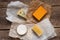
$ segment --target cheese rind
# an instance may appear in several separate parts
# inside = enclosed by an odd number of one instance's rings
[[[44,7],[40,6],[33,14],[33,15],[37,20],[41,20],[41,19],[47,12],[46,8],[45,10]]]
[[[42,29],[37,25],[34,25],[32,28],[33,31],[39,36],[41,36],[43,33]]]

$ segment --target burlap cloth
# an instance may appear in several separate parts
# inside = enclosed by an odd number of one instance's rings
[[[27,16],[29,20],[34,20],[32,22],[36,23],[40,22],[36,20],[32,15],[33,11],[34,13],[35,11],[39,6],[43,6],[47,11],[47,14],[43,17],[44,18],[40,20],[40,21],[46,18],[50,18],[51,10],[51,5],[48,4],[38,0],[34,0],[29,3],[27,3],[29,6],[29,10],[27,14]]]

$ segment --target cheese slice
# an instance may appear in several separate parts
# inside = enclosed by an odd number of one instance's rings
[[[43,33],[42,29],[37,25],[34,25],[32,28],[33,31],[39,36],[41,36]]]
[[[40,21],[42,18],[47,12],[46,8],[45,10],[43,6],[40,6],[33,14],[33,15],[36,19]]]

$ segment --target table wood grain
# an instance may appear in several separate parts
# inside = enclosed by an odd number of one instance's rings
[[[6,11],[7,5],[10,1],[17,1],[15,0],[0,0],[0,40],[20,40],[17,38],[12,38],[8,36],[9,30],[10,30],[11,22],[10,22],[5,19],[6,15]],[[54,26],[55,30],[57,34],[57,36],[51,39],[48,40],[60,40],[60,0],[40,0],[47,3],[51,5],[52,6],[52,10],[50,20],[51,22]],[[27,1],[28,2],[32,0],[19,0],[23,2]]]

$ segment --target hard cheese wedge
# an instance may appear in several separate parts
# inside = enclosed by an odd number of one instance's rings
[[[33,15],[37,20],[41,20],[41,18],[47,13],[47,9],[46,11],[43,6],[40,6],[33,14]]]
[[[17,14],[18,15],[21,17],[26,18],[26,16],[24,12],[24,9],[20,9]]]
[[[39,36],[43,34],[43,32],[41,28],[37,25],[34,25],[32,28],[33,31]]]

